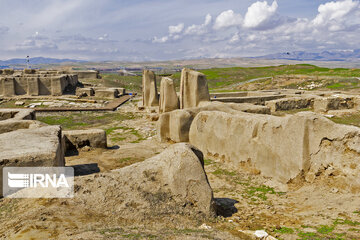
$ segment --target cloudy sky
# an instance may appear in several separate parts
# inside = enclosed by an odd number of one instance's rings
[[[132,61],[182,59],[206,57],[233,57],[256,56],[279,52],[302,51],[317,52],[327,50],[348,50],[360,48],[360,0],[325,1],[321,0],[273,0],[264,1],[240,0],[75,0],[0,0],[0,59],[29,56],[33,57],[37,56],[91,60],[121,60]]]

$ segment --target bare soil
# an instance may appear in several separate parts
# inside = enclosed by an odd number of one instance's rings
[[[338,186],[334,188],[334,183],[331,178],[324,179],[320,177],[312,184],[295,181],[287,185],[281,185],[261,176],[258,172],[246,167],[239,169],[232,169],[226,168],[222,160],[216,159],[205,159],[205,169],[217,203],[219,216],[211,219],[201,219],[191,216],[154,216],[140,221],[130,222],[118,215],[112,215],[100,214],[71,199],[0,199],[0,239],[247,239],[250,238],[238,230],[256,230],[263,229],[271,235],[280,239],[360,239],[360,198],[359,193],[347,192]],[[159,143],[156,138],[155,122],[150,121],[147,112],[138,112],[134,102],[129,102],[120,108],[118,114],[132,114],[136,117],[119,121],[106,122],[102,125],[95,124],[94,126],[110,130],[108,136],[109,149],[96,149],[86,148],[66,158],[66,165],[71,166],[75,165],[96,164],[102,173],[125,166],[149,158],[163,151],[171,143]],[[107,205],[107,201],[98,196],[99,200],[99,207]],[[86,125],[90,128],[94,125]]]

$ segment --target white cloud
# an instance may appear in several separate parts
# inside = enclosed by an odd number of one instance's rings
[[[173,26],[169,26],[169,35],[171,35],[178,34],[182,32],[184,28],[184,23],[180,23],[180,24]]]
[[[208,31],[208,27],[210,24],[212,20],[212,16],[209,14],[207,14],[205,18],[205,22],[204,23],[200,25],[196,25],[194,24],[188,27],[185,31],[185,35],[192,35],[190,34],[199,35],[205,34]]]
[[[346,0],[345,1],[329,2],[325,4],[321,4],[318,8],[319,13],[313,21],[314,25],[322,25],[326,24],[330,21],[335,20],[342,20],[344,16],[345,16],[355,9],[359,7],[359,1]]]
[[[276,11],[278,7],[277,1],[274,1],[271,6],[269,5],[268,5],[267,1],[262,2],[258,1],[250,6],[245,16],[244,22],[243,26],[247,28],[256,28],[269,21],[276,13]]]
[[[152,41],[154,43],[164,43],[168,41],[169,39],[169,37],[167,36],[163,36],[165,37],[157,38],[159,37],[154,37]]]
[[[312,22],[315,28],[326,28],[330,31],[338,31],[346,29],[353,28],[359,25],[359,16],[356,16],[356,10],[359,10],[359,1],[347,0],[342,1],[330,2],[325,4],[321,4],[318,9],[318,15],[314,18]]]
[[[240,38],[239,33],[235,33],[231,38],[229,41],[230,45],[231,44],[239,42]]]
[[[241,14],[237,14],[232,10],[228,10],[219,14],[216,19],[213,27],[216,31],[217,30],[224,28],[227,28],[233,26],[240,26],[242,22],[242,18]]]

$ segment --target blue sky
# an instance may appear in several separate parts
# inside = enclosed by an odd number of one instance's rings
[[[279,0],[275,1],[229,0],[185,0],[179,1],[163,0],[151,1],[135,0],[129,1],[101,0],[0,0],[0,59],[29,56],[33,57],[38,56],[92,60],[112,60],[137,61],[181,59],[207,57],[233,57],[256,56],[279,52],[298,51],[350,50],[359,48],[360,26],[360,0],[325,1],[321,0]]]

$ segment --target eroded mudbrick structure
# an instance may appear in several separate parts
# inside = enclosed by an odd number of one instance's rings
[[[57,96],[61,95],[65,92],[67,88],[75,88],[78,82],[78,76],[74,74],[70,74],[65,72],[59,71],[39,71],[31,69],[26,69],[23,71],[16,71],[9,69],[0,70],[0,95],[8,97],[19,95],[28,95],[32,96],[45,95],[50,95]]]

